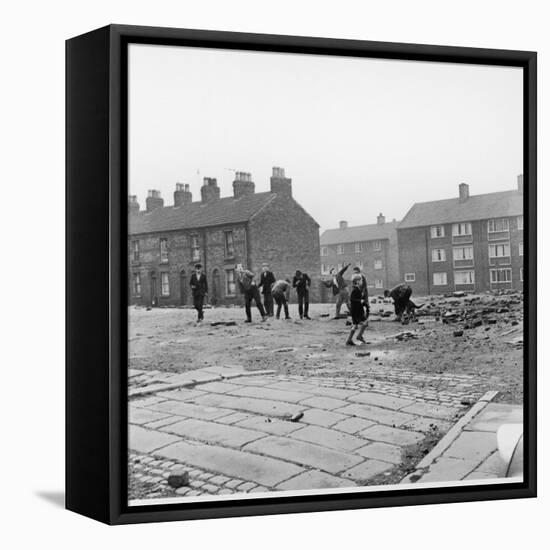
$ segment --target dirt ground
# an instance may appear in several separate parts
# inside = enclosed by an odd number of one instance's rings
[[[205,309],[205,321],[197,326],[195,310],[185,308],[148,309],[137,307],[129,308],[129,368],[181,372],[214,365],[237,364],[248,370],[273,369],[280,373],[310,376],[368,377],[380,379],[399,377],[401,372],[409,383],[422,388],[444,390],[451,374],[467,374],[474,377],[472,394],[496,389],[500,392],[497,400],[508,403],[523,403],[523,298],[519,292],[500,295],[488,294],[457,297],[433,296],[415,299],[416,304],[422,304],[417,320],[406,325],[393,321],[393,305],[381,299],[371,298],[371,315],[365,337],[369,344],[347,348],[345,341],[349,330],[345,319],[333,320],[334,304],[313,304],[310,309],[311,320],[299,321],[296,305],[290,305],[292,321],[270,319],[262,324],[257,310],[253,310],[253,324],[244,324],[244,310],[238,307]]]

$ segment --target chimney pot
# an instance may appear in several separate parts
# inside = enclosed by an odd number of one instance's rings
[[[382,213],[378,213],[380,214],[377,217],[377,224],[380,225],[384,225],[386,220],[385,221],[385,217]]]
[[[189,184],[176,183],[176,189],[174,193],[174,206],[177,207],[184,205],[190,204],[192,201],[192,194],[190,191]]]
[[[519,193],[523,193],[523,189],[524,181],[523,174],[521,174],[517,176],[517,185],[518,191]]]
[[[146,199],[146,211],[151,212],[156,209],[164,207],[164,199],[162,199],[161,194],[159,190],[149,190],[148,195]]]
[[[271,188],[271,192],[279,194],[288,196],[292,197],[292,179],[285,176],[285,169],[281,167],[272,167],[272,175],[270,180]]]
[[[220,189],[218,186],[216,178],[205,177],[203,180],[203,185],[201,188],[201,202],[206,203],[216,200],[220,198]]]
[[[339,222],[339,225],[340,229],[347,229],[348,225],[348,222],[344,220],[343,220]]]
[[[469,197],[469,185],[465,183],[460,183],[459,186],[459,198],[460,202],[466,201]]]
[[[139,212],[140,208],[140,206],[137,200],[137,196],[135,195],[129,195],[128,198],[128,212],[130,213],[134,213]]]
[[[255,185],[252,180],[251,173],[245,172],[235,172],[235,179],[233,182],[234,198],[237,199],[245,195],[254,194],[255,190]]]

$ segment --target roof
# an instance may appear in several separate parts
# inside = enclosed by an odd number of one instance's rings
[[[129,234],[140,234],[185,229],[194,229],[212,226],[247,222],[255,214],[275,198],[277,194],[268,192],[245,195],[237,199],[231,196],[218,199],[207,203],[203,203],[199,201],[180,206],[169,206],[155,209],[151,212],[140,211],[129,215]]]
[[[389,239],[396,229],[400,222],[391,222],[380,224],[374,224],[355,226],[350,226],[343,229],[338,228],[334,229],[329,229],[323,232],[320,238],[320,244],[323,246],[354,242],[361,242],[375,240]]]
[[[515,190],[469,196],[467,200],[461,202],[459,198],[448,199],[414,204],[399,225],[400,229],[466,221],[471,221],[501,217],[522,215],[523,211],[523,194]]]

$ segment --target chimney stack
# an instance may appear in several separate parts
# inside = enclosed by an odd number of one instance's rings
[[[272,175],[270,179],[271,187],[271,192],[283,195],[292,196],[292,180],[285,177],[285,172],[284,168],[280,167],[272,167]]]
[[[255,190],[255,185],[251,178],[251,174],[247,172],[235,172],[235,179],[233,182],[234,198],[237,199],[245,195],[254,194]]]
[[[385,221],[385,217],[381,212],[377,217],[377,225],[384,225],[386,220]]]
[[[189,184],[176,183],[176,189],[174,193],[174,206],[177,207],[189,204],[192,202],[192,195]]]
[[[137,196],[135,195],[129,195],[128,198],[128,213],[135,213],[139,212],[140,208],[140,206],[137,200]]]
[[[148,190],[148,196],[146,199],[146,211],[151,212],[156,209],[164,207],[164,201],[162,198],[159,190]]]
[[[466,201],[469,197],[469,185],[465,183],[460,183],[459,186],[459,198],[460,202],[462,202]]]
[[[519,193],[523,193],[523,174],[521,174],[517,176],[517,183],[518,191]]]
[[[347,229],[348,225],[348,222],[344,220],[343,220],[339,222],[339,225],[340,229]]]
[[[220,189],[218,186],[216,178],[205,177],[203,180],[203,184],[201,188],[201,199],[203,203],[207,203],[211,202],[220,198]]]

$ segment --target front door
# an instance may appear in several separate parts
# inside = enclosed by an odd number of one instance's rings
[[[151,272],[150,277],[150,290],[151,306],[154,307],[158,305],[158,300],[156,288],[157,288],[156,279],[156,274]]]

